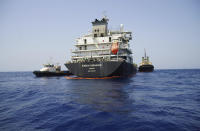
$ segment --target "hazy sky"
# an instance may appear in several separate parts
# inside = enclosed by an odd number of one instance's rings
[[[133,32],[133,40],[130,42],[134,58],[134,62],[138,64],[141,62],[141,58],[144,54],[144,47],[146,50],[156,69],[189,68],[200,68],[200,0],[78,0],[6,0],[0,0],[0,71],[28,71],[37,70],[52,57],[54,62],[58,62],[63,65],[72,56],[71,55],[70,49],[74,49],[75,39],[91,30],[91,22],[96,18],[101,18],[104,11],[109,18],[109,28],[114,29],[118,28],[120,24],[124,24],[124,29]],[[67,69],[63,66],[62,65],[62,69]]]

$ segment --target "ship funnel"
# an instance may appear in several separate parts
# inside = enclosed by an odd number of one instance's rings
[[[124,29],[124,25],[122,24],[120,24],[120,30],[122,33]]]

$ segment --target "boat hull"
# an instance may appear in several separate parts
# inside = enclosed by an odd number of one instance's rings
[[[68,76],[73,74],[68,71],[63,71],[55,72],[41,71],[33,71],[33,75],[34,74],[38,77],[46,77],[59,76]]]
[[[139,67],[139,72],[153,72],[154,70],[154,66],[152,65],[142,65],[140,66]]]
[[[93,61],[91,62],[70,63],[66,63],[65,65],[68,69],[73,74],[79,77],[97,78],[106,77],[116,76],[125,77],[129,76],[136,73],[136,67],[132,64],[128,63],[125,61]]]

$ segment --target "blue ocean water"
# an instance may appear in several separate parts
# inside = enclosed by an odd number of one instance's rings
[[[0,131],[15,131],[48,130],[58,131],[67,130],[78,131],[82,130],[91,131],[89,130],[105,131],[103,130],[114,131],[120,130],[129,131],[137,130],[170,131],[174,130],[177,131],[187,131],[200,130],[200,70],[157,70],[151,73],[137,73],[134,77],[126,79],[91,80],[69,80],[63,77],[49,77],[37,78],[30,72],[0,72]]]

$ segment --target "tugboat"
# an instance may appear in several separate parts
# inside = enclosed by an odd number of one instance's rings
[[[33,75],[34,74],[38,77],[49,76],[47,77],[52,76],[62,76],[73,75],[68,71],[61,71],[61,66],[52,64],[44,64],[44,66],[41,70],[40,68],[40,71],[33,71]]]
[[[92,22],[92,32],[81,37],[76,40],[76,44],[75,45],[76,49],[71,52],[75,54],[71,57],[71,61],[66,62],[65,65],[71,73],[80,78],[94,78],[123,77],[127,77],[132,75],[136,73],[137,71],[136,66],[133,65],[133,63],[132,52],[130,48],[129,41],[132,40],[132,32],[126,31],[123,30],[123,26],[121,23],[120,28],[121,29],[116,31],[108,30],[108,23],[109,19],[105,16],[100,20],[96,19]]]
[[[140,63],[139,70],[139,72],[150,72],[154,71],[154,67],[150,61],[149,62],[149,58],[150,57],[146,56],[146,51],[145,49],[145,54],[143,58],[142,56],[142,63]]]

